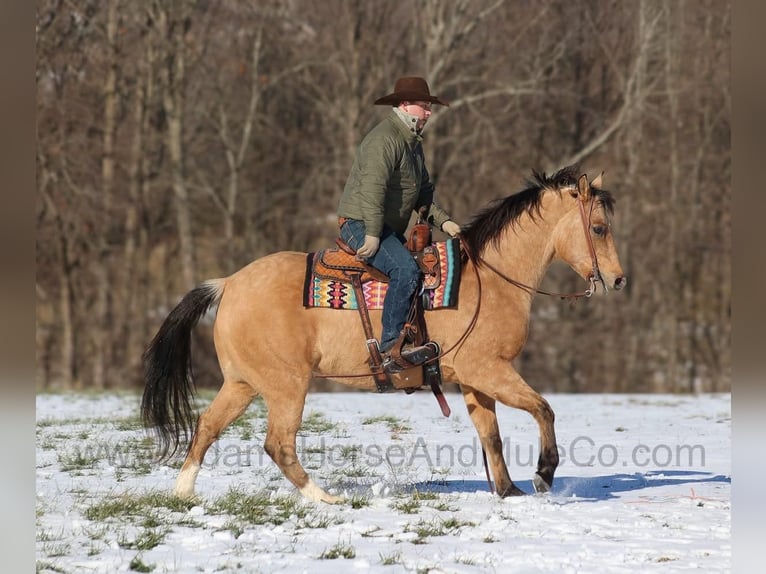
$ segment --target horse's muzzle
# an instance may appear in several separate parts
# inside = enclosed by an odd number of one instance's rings
[[[613,288],[616,290],[620,290],[624,288],[627,284],[627,277],[623,276],[620,276],[616,277],[613,284]]]

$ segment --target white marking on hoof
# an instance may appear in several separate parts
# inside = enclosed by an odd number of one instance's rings
[[[194,496],[195,485],[196,479],[201,466],[192,464],[186,467],[181,470],[176,482],[174,491],[176,496],[183,498],[193,498]]]
[[[299,489],[302,496],[314,502],[324,502],[330,504],[336,504],[342,502],[343,499],[339,497],[331,495],[325,491],[310,479],[309,479],[306,485]]]
[[[550,485],[542,479],[539,475],[535,474],[533,479],[533,483],[536,493],[541,494],[546,493],[550,491]]]

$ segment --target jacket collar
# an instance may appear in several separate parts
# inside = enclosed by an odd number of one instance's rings
[[[399,130],[405,137],[406,141],[411,145],[421,142],[423,138],[422,133],[418,133],[415,128],[417,120],[418,119],[404,112],[398,108],[394,107],[389,117]]]

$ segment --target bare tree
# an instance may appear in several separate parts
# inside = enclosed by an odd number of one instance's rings
[[[186,74],[186,34],[192,24],[188,0],[175,0],[171,2],[158,1],[154,1],[153,8],[158,27],[167,41],[160,44],[160,49],[163,107],[167,124],[166,138],[170,161],[170,168],[183,283],[186,288],[191,288],[196,283],[196,261],[190,199],[186,180],[184,131]]]

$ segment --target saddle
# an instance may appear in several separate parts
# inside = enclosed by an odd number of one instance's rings
[[[451,414],[441,390],[441,371],[439,365],[440,346],[435,342],[429,341],[427,331],[422,297],[413,297],[407,321],[388,358],[384,361],[373,332],[362,284],[374,280],[385,283],[390,280],[386,275],[363,261],[357,260],[354,250],[339,237],[335,239],[337,247],[320,252],[313,265],[313,273],[318,277],[350,283],[353,287],[370,357],[369,364],[379,393],[395,390],[404,390],[409,394],[425,384],[430,386],[445,416]],[[407,242],[407,246],[422,272],[422,286],[424,290],[438,288],[442,281],[439,253],[431,244],[431,230],[420,212],[418,221],[413,227]],[[409,353],[402,347],[411,343],[417,350]]]
[[[386,275],[363,261],[357,260],[354,250],[339,237],[335,239],[337,247],[320,252],[314,264],[313,271],[316,276],[327,279],[350,282],[352,275],[359,274],[362,283],[374,280],[384,283],[388,283],[389,279]],[[413,257],[418,264],[423,274],[423,289],[437,289],[441,284],[441,273],[438,250],[433,245],[427,245],[413,253]]]

